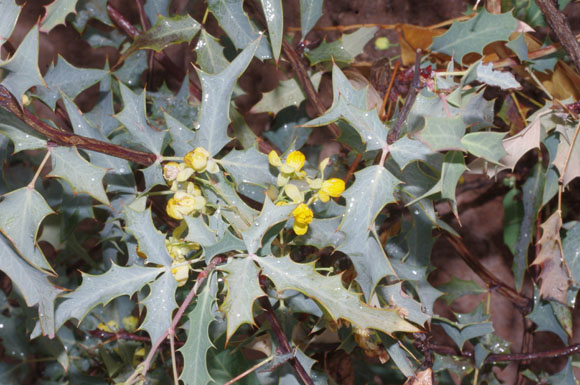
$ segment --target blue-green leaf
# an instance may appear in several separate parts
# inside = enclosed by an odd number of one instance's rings
[[[207,3],[209,9],[216,18],[223,29],[234,44],[237,49],[246,49],[250,44],[258,38],[260,34],[255,31],[243,9],[243,0],[208,0]],[[265,40],[259,42],[259,47],[252,53],[252,57],[254,54],[261,60],[272,58],[272,53],[270,48]]]
[[[274,60],[278,62],[281,50],[283,34],[283,15],[282,0],[261,0],[263,10],[266,20],[271,47],[273,52]]]
[[[3,199],[0,203],[0,230],[11,242],[24,259],[37,268],[53,271],[51,267],[46,260],[41,250],[36,243],[36,239],[39,227],[44,218],[53,212],[40,193],[37,190],[24,187],[3,195]]]
[[[461,142],[469,152],[476,156],[484,158],[494,163],[499,163],[501,158],[505,157],[506,152],[502,144],[502,140],[506,133],[490,132],[476,132],[467,134],[461,139]]]
[[[107,10],[107,0],[80,0],[77,5],[77,12],[72,23],[75,29],[80,33],[84,32],[87,22],[92,19],[95,19],[109,26],[113,26],[113,22],[109,18]]]
[[[197,54],[196,63],[202,70],[208,73],[215,74],[220,72],[226,68],[229,63],[227,59],[224,57],[223,52],[224,47],[219,44],[218,40],[204,29],[202,29],[198,42],[195,49]]]
[[[261,39],[257,39],[243,50],[222,72],[214,75],[206,73],[198,69],[197,71],[202,85],[202,105],[198,124],[199,128],[196,135],[194,143],[194,147],[200,146],[208,150],[213,157],[231,140],[227,134],[227,128],[230,121],[228,112],[231,97],[235,83],[248,66]]]
[[[255,147],[251,147],[243,151],[233,150],[220,160],[218,162],[233,178],[237,185],[245,183],[261,185],[265,187],[269,184],[276,184],[276,179],[270,171],[270,167],[267,156],[261,152],[257,151]]]
[[[456,150],[465,151],[465,146],[460,142],[465,132],[466,126],[461,117],[457,116],[452,118],[425,117],[425,127],[419,134],[420,139],[433,151],[452,150]]]
[[[21,9],[22,8],[13,1],[15,0],[0,0],[0,8],[2,11],[0,14],[0,47],[10,37],[18,19]]]
[[[127,206],[124,210],[127,222],[126,230],[132,234],[137,239],[139,251],[147,256],[147,262],[154,263],[159,265],[170,266],[172,262],[172,258],[169,254],[165,245],[165,235],[156,229],[152,221],[151,212],[149,208],[143,211],[137,211]]]
[[[267,198],[266,198],[261,212],[259,216],[255,218],[252,226],[241,234],[247,247],[248,253],[255,254],[262,245],[262,238],[269,228],[276,224],[288,219],[289,216],[296,206],[295,204],[290,205],[276,206]]]
[[[46,148],[47,142],[42,136],[32,129],[25,123],[19,119],[12,113],[4,108],[0,108],[0,133],[10,138],[14,145],[14,154],[24,150],[34,150]]]
[[[186,125],[181,122],[166,112],[164,112],[164,116],[167,127],[172,138],[171,145],[175,153],[175,156],[184,156],[193,149],[189,142],[194,140],[195,136],[195,132]]]
[[[323,0],[300,0],[301,26],[301,32],[302,36],[301,39],[304,40],[306,36],[314,26],[319,19],[322,15]]]
[[[400,169],[404,169],[409,163],[419,160],[429,164],[441,164],[443,156],[441,153],[434,152],[425,144],[418,140],[412,139],[407,136],[405,136],[389,146],[389,152],[398,165]]]
[[[140,326],[140,330],[145,330],[149,335],[153,343],[159,339],[165,331],[169,328],[172,321],[173,310],[178,307],[175,297],[175,292],[177,288],[177,282],[173,275],[169,270],[153,282],[149,284],[150,288],[150,294],[141,302],[147,309],[147,313],[143,322]]]
[[[206,224],[201,215],[196,217],[189,216],[185,217],[188,229],[188,233],[184,240],[198,243],[202,246],[209,246],[214,245],[218,241],[217,236],[217,232],[212,229]]]
[[[168,16],[171,0],[146,0],[144,7],[145,12],[150,23],[154,24],[158,22],[158,16]]]
[[[263,94],[262,99],[252,107],[251,113],[269,112],[276,114],[283,109],[290,106],[299,106],[301,102],[305,100],[305,94],[295,78],[289,78],[291,79],[281,81],[276,88],[269,92]],[[318,72],[310,77],[315,88],[318,88],[322,77],[322,72]]]
[[[7,60],[0,63],[0,68],[5,74],[4,78],[0,84],[7,88],[15,97],[18,103],[22,103],[21,96],[30,88],[34,86],[44,86],[44,81],[40,73],[38,66],[39,40],[38,42],[38,27],[36,24],[26,35],[13,55]]]
[[[349,63],[353,62],[356,57],[363,52],[365,46],[374,36],[377,30],[377,27],[363,27],[352,33],[345,34],[339,39],[327,44],[326,39],[316,48],[306,53],[306,54],[312,66],[322,62],[328,62],[332,61],[337,62]]]
[[[72,188],[74,193],[86,193],[103,203],[109,205],[109,201],[107,196],[103,187],[103,178],[106,173],[105,169],[94,165],[86,160],[78,153],[77,149],[74,147],[49,147],[51,155],[53,167],[51,173],[47,176],[63,178]]]
[[[68,14],[75,12],[76,4],[78,0],[56,0],[46,7],[46,12],[41,24],[40,30],[43,32],[48,32],[58,25],[60,24],[64,24],[66,18]]]

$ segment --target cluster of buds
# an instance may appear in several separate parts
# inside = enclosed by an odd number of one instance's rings
[[[196,243],[181,240],[174,237],[165,240],[167,250],[173,260],[172,265],[172,273],[179,286],[183,286],[187,282],[191,268],[189,264],[186,263],[186,258],[189,253],[200,249],[200,245]]]
[[[170,186],[171,191],[175,192],[174,196],[168,201],[166,209],[168,215],[175,219],[181,220],[185,217],[197,213],[205,208],[206,202],[198,186],[188,180],[196,173],[201,173],[206,172],[215,173],[220,170],[215,160],[210,157],[210,153],[205,149],[200,146],[185,155],[183,163],[171,162],[166,163],[163,168],[163,175],[165,179]]]
[[[278,186],[282,188],[278,197],[275,201],[275,205],[298,204],[292,213],[294,219],[293,230],[298,235],[304,235],[308,230],[308,226],[313,220],[314,214],[309,205],[313,203],[317,200],[324,202],[328,202],[331,197],[335,198],[339,197],[345,191],[345,184],[343,180],[336,178],[324,180],[324,170],[329,162],[328,158],[324,159],[319,166],[320,177],[315,179],[308,178],[302,169],[305,163],[305,155],[299,151],[291,151],[283,162],[275,151],[271,151],[268,156],[269,162],[272,166],[277,167],[279,170],[277,181]],[[292,181],[302,181],[303,179],[306,183],[306,188],[301,191],[297,184],[289,183]],[[309,199],[305,199],[309,193]]]

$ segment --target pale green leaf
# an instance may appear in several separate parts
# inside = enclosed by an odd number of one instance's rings
[[[0,67],[3,71],[4,78],[0,84],[7,88],[20,105],[22,103],[21,96],[30,88],[34,86],[44,86],[44,81],[40,73],[38,65],[39,39],[38,27],[36,24],[26,35],[12,57],[0,63]]]
[[[211,290],[211,286],[208,283],[198,296],[197,303],[194,309],[188,314],[189,322],[189,327],[187,333],[187,341],[179,350],[183,356],[184,362],[184,366],[180,378],[186,385],[205,385],[213,381],[208,371],[207,358],[207,352],[213,345],[209,336],[209,328],[214,319],[212,308],[215,297]]]
[[[433,151],[452,150],[456,150],[465,151],[465,146],[460,142],[465,132],[466,126],[461,117],[457,116],[452,118],[428,117],[425,118],[425,128],[419,134],[420,139]]]
[[[374,308],[367,305],[360,301],[359,295],[343,288],[341,275],[323,276],[315,272],[314,263],[300,264],[293,262],[290,257],[276,258],[272,256],[255,259],[262,268],[262,273],[270,278],[275,285],[278,291],[291,290],[297,290],[314,299],[334,320],[343,319],[349,321],[356,327],[374,329],[390,334],[398,331],[407,332],[414,332],[420,330],[401,318],[394,310]]]
[[[46,7],[46,12],[42,20],[40,30],[43,32],[48,32],[58,25],[60,24],[64,24],[66,18],[68,14],[75,12],[76,4],[78,0],[55,0],[51,4]]]
[[[53,271],[51,267],[46,260],[40,248],[37,246],[36,241],[39,226],[45,217],[53,212],[40,193],[37,190],[24,187],[2,196],[3,200],[0,203],[0,230],[12,243],[18,252],[31,264],[37,268]]]
[[[516,54],[518,58],[521,62],[529,61],[528,52],[528,47],[525,41],[525,37],[524,33],[519,33],[517,37],[506,44],[506,46],[512,50]]]
[[[231,97],[237,79],[245,70],[249,64],[261,39],[257,39],[248,46],[221,72],[214,75],[206,73],[198,69],[198,73],[202,87],[202,105],[198,124],[200,129],[197,131],[194,143],[194,147],[200,146],[206,149],[210,152],[211,156],[215,156],[231,139],[227,136],[227,128],[230,122],[228,111]]]
[[[476,156],[484,158],[494,163],[499,163],[502,158],[507,154],[502,144],[502,140],[506,133],[488,132],[467,133],[461,140],[461,142],[469,152]]]
[[[105,305],[115,298],[125,295],[131,295],[153,280],[160,274],[164,272],[169,273],[165,268],[152,268],[133,265],[126,267],[122,267],[113,263],[110,270],[100,275],[93,275],[82,273],[83,280],[81,285],[74,291],[65,295],[66,300],[59,305],[56,311],[56,326],[58,328],[68,320],[73,318],[81,322],[89,311],[99,304]]]
[[[290,106],[299,106],[301,102],[305,100],[305,94],[295,78],[291,78],[287,80],[281,81],[277,87],[271,91],[263,94],[262,99],[252,107],[251,112],[254,113],[269,112],[276,114],[283,109]],[[322,72],[316,72],[311,78],[313,85],[317,89],[320,83],[322,76]]]
[[[84,31],[88,21],[92,19],[98,20],[104,24],[112,27],[113,23],[110,19],[107,10],[107,4],[108,0],[80,0],[77,5],[77,12],[72,22],[75,29],[80,33]]]
[[[243,183],[255,184],[267,187],[268,184],[276,184],[276,179],[271,173],[267,155],[257,151],[255,147],[251,147],[243,151],[233,150],[217,162],[232,176],[237,186]]]
[[[319,19],[322,15],[323,0],[300,0],[301,27],[301,31],[302,35],[301,39],[304,40],[306,36],[314,26]]]
[[[263,10],[266,20],[271,47],[273,52],[274,59],[277,63],[280,56],[283,34],[283,13],[282,0],[261,0]]]
[[[208,0],[207,3],[209,9],[216,18],[223,29],[234,44],[237,49],[245,49],[261,35],[255,31],[243,9],[243,0]],[[272,58],[272,52],[266,41],[262,40],[257,48],[252,54],[262,60]]]
[[[138,50],[145,49],[150,49],[159,52],[170,45],[183,43],[185,42],[189,43],[199,31],[201,27],[199,23],[187,14],[183,15],[178,15],[170,17],[160,16],[155,25],[145,32],[137,36],[132,44],[123,54],[124,58],[129,56]]]
[[[189,142],[194,140],[195,136],[195,132],[189,128],[184,124],[169,114],[164,111],[164,116],[167,127],[172,138],[171,146],[175,152],[175,156],[185,156],[189,152],[193,150],[193,146]]]
[[[133,93],[133,91],[122,83],[119,84],[124,105],[123,110],[116,114],[115,118],[125,126],[131,134],[134,141],[142,145],[151,151],[156,154],[160,154],[164,138],[166,133],[153,129],[148,123],[146,118],[145,97],[145,90],[138,94]]]
[[[158,340],[171,325],[173,312],[178,305],[175,299],[175,292],[177,288],[177,282],[173,275],[169,270],[153,282],[149,284],[150,288],[150,294],[140,303],[147,308],[146,316],[139,328],[146,331],[149,335],[153,343]]]
[[[15,153],[25,150],[34,150],[46,148],[47,142],[42,136],[32,129],[25,123],[16,117],[16,115],[3,108],[0,108],[0,133],[10,138],[14,145],[14,153]]]
[[[21,10],[20,6],[16,4],[14,0],[0,0],[0,8],[2,11],[0,14],[0,47],[10,37],[18,19]]]
[[[66,61],[63,57],[59,55],[57,65],[52,64],[45,76],[44,79],[48,88],[38,87],[36,93],[40,99],[52,109],[54,109],[57,101],[62,93],[72,99],[86,89],[99,81],[108,74],[108,71],[97,69],[79,68],[72,65]]]
[[[127,206],[124,210],[127,225],[125,229],[135,237],[138,243],[138,251],[146,255],[148,263],[154,263],[159,265],[170,266],[173,261],[167,250],[165,243],[165,235],[158,230],[154,225],[152,219],[151,212],[149,208],[143,211],[137,211]]]
[[[257,298],[265,295],[261,288],[258,280],[259,270],[254,261],[250,257],[234,259],[226,265],[220,266],[220,269],[228,273],[225,279],[228,293],[220,309],[225,313],[227,321],[227,339],[229,340],[238,328],[243,324],[254,325],[253,304]]]
[[[443,155],[432,151],[429,147],[420,141],[412,139],[407,136],[405,136],[389,146],[389,152],[400,168],[403,169],[410,163],[419,160],[429,164],[440,164],[442,160]]]
[[[106,173],[105,169],[94,165],[85,160],[78,152],[75,146],[71,147],[50,147],[49,150],[51,154],[52,164],[53,169],[48,176],[63,178],[72,188],[74,193],[86,193],[103,203],[109,205],[109,201],[107,196],[103,187],[103,178]]]
[[[220,72],[226,68],[229,64],[228,60],[224,57],[223,52],[224,47],[219,44],[218,40],[204,29],[202,30],[195,49],[197,54],[196,63],[202,70],[208,73],[215,74]]]
[[[196,217],[186,216],[185,219],[188,229],[188,234],[184,239],[191,242],[195,242],[203,246],[210,246],[216,244],[218,240],[217,236],[217,232],[212,229],[206,224],[201,215]]]
[[[37,305],[40,323],[40,328],[43,334],[53,338],[56,330],[55,325],[54,303],[56,296],[61,292],[48,281],[48,276],[35,268],[28,264],[13,251],[8,242],[4,237],[0,235],[0,269],[12,280],[12,284],[22,293],[27,305],[31,307]]]
[[[269,228],[276,224],[288,219],[289,216],[296,206],[295,204],[290,205],[276,206],[267,198],[266,198],[260,215],[254,219],[253,225],[247,230],[242,232],[243,239],[247,247],[248,253],[255,254],[262,245],[262,238]]]
[[[517,21],[512,15],[510,11],[503,14],[490,14],[484,9],[470,20],[462,22],[454,22],[449,30],[444,34],[433,39],[433,44],[429,47],[431,51],[440,52],[452,56],[461,65],[464,56],[469,53],[477,53],[482,54],[484,47],[492,42],[499,41],[508,41],[510,34],[516,30],[517,26]]]
[[[168,16],[169,12],[169,8],[172,0],[146,0],[145,2],[144,9],[147,17],[150,23],[153,24],[157,23],[159,20],[158,16]]]
[[[327,43],[325,39],[318,47],[305,53],[309,60],[312,66],[319,63],[332,61],[337,62],[350,63],[354,61],[355,57],[362,53],[366,44],[373,38],[377,30],[377,27],[363,27],[350,34],[343,34],[341,38],[330,43]]]

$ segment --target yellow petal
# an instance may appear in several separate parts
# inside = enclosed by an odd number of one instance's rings
[[[345,184],[343,180],[341,179],[336,178],[332,178],[323,182],[321,190],[328,194],[329,196],[334,197],[338,197],[344,192],[345,188]]]
[[[284,190],[287,196],[294,202],[302,202],[303,200],[302,194],[300,192],[297,186],[292,184],[287,184],[284,188]]]
[[[293,151],[287,156],[286,163],[287,164],[296,172],[300,170],[304,165],[305,161],[305,157],[304,154],[299,151]]]
[[[277,153],[273,150],[268,154],[268,160],[271,165],[275,167],[279,167],[283,164],[282,163]]]
[[[308,224],[302,223],[295,221],[293,227],[294,232],[298,235],[303,235],[307,232],[308,228]]]

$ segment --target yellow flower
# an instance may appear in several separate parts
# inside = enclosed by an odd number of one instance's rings
[[[97,325],[97,329],[110,333],[114,333],[118,331],[119,327],[118,323],[114,320],[111,320],[106,323],[108,324],[100,323]]]
[[[293,151],[289,153],[284,164],[275,151],[271,151],[268,156],[269,162],[272,166],[278,167],[280,171],[277,182],[278,186],[283,186],[291,179],[302,179],[306,175],[304,171],[301,170],[305,163],[305,155],[299,151]]]
[[[170,256],[171,256],[173,260],[184,261],[186,256],[192,251],[200,250],[200,245],[194,242],[190,242],[179,239],[171,237],[165,240],[166,247]]]
[[[211,173],[216,173],[219,169],[216,162],[210,157],[210,153],[205,149],[201,147],[198,147],[193,150],[187,153],[184,158],[185,163],[190,167],[197,172],[202,172],[207,171]]]
[[[188,167],[187,167],[185,163],[178,163],[173,161],[166,163],[163,167],[163,175],[167,182],[183,182],[187,180],[193,174],[194,170]]]
[[[313,212],[306,204],[302,203],[293,210],[292,214],[294,217],[294,223],[293,228],[294,232],[298,235],[302,235],[306,233],[308,229],[308,224],[312,223],[313,217]]]
[[[178,282],[178,286],[183,286],[187,282],[189,274],[190,266],[186,264],[182,264],[184,262],[174,261],[172,264],[172,266],[180,264],[182,265],[171,269],[171,271],[175,279]]]
[[[180,220],[189,215],[204,208],[206,201],[200,192],[198,196],[194,193],[190,193],[179,189],[172,198],[168,201],[166,209],[167,214],[172,218]]]
[[[336,178],[332,178],[323,182],[317,196],[323,202],[328,202],[331,197],[338,197],[344,192],[345,188],[345,184],[343,180]]]

